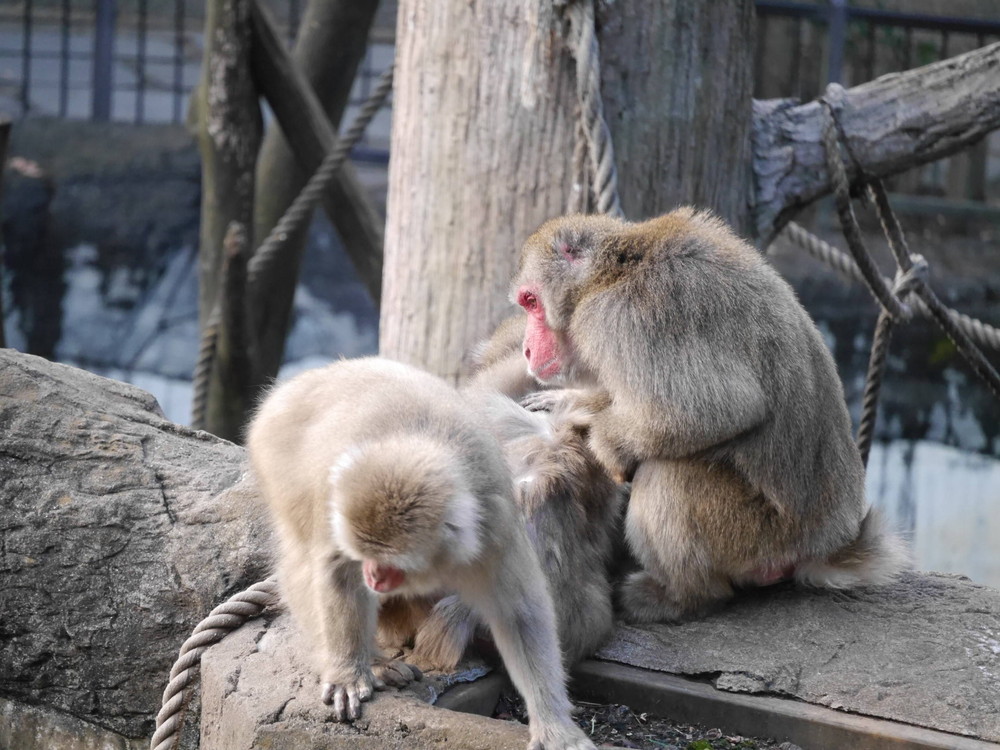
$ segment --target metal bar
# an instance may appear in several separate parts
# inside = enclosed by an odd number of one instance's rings
[[[59,117],[66,117],[68,109],[69,73],[69,58],[70,36],[71,13],[70,0],[63,0],[61,12],[60,66],[59,113]]]
[[[913,28],[908,26],[905,28],[904,43],[905,45],[903,63],[903,70],[909,70],[912,66]]]
[[[869,21],[867,31],[867,43],[866,76],[864,80],[869,81],[875,79],[875,71],[877,47],[876,38],[876,24]]]
[[[797,98],[802,99],[802,65],[800,61],[802,60],[802,46],[803,21],[800,17],[791,21],[794,25],[794,33],[792,43],[792,86],[791,90],[794,91]]]
[[[843,83],[843,67],[849,9],[845,0],[831,0],[828,15],[828,72],[827,79],[828,83]]]
[[[20,96],[23,111],[26,115],[30,109],[31,75],[31,62],[32,58],[31,51],[33,6],[32,0],[24,0],[23,32],[22,37],[23,42],[22,53],[22,76]]]
[[[909,26],[922,29],[974,34],[980,33],[991,34],[1000,34],[1000,20],[950,17],[925,14],[915,14],[893,11],[886,11],[866,8],[850,7],[850,15],[852,19],[866,20],[879,25],[902,26]]]
[[[94,51],[92,102],[92,118],[97,121],[109,121],[111,117],[112,102],[114,38],[117,9],[117,0],[96,0]]]
[[[147,43],[148,5],[147,0],[139,0],[138,7],[138,19],[136,57],[136,74],[137,78],[135,108],[135,123],[142,123],[144,119],[144,110],[146,83],[146,63]]]
[[[185,7],[184,0],[176,0],[174,22],[175,39],[174,44],[174,76],[172,93],[173,97],[173,108],[172,121],[176,123],[180,122],[182,118],[182,106],[184,93],[183,86],[183,72],[185,41]]]
[[[950,39],[948,30],[944,30],[941,34],[941,38],[942,42],[939,56],[939,60],[948,58],[949,56],[948,52],[949,48],[949,41]]]

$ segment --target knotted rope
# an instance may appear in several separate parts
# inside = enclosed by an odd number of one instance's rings
[[[868,179],[868,196],[875,207],[886,238],[897,265],[896,278],[892,285],[883,277],[864,243],[851,201],[849,176],[839,148],[843,133],[839,134],[834,110],[843,102],[843,91],[837,84],[831,84],[821,101],[825,117],[822,135],[828,172],[841,227],[853,260],[808,233],[798,225],[790,225],[789,234],[796,242],[845,273],[863,281],[881,307],[875,329],[862,403],[862,411],[857,440],[862,459],[867,465],[877,414],[877,407],[893,326],[910,319],[916,310],[935,319],[958,350],[999,399],[1000,377],[965,329],[969,328],[995,346],[1000,345],[1000,332],[982,324],[955,313],[944,306],[927,284],[927,262],[920,256],[911,254],[901,227],[889,203],[883,184],[877,179]]]
[[[235,595],[211,611],[208,617],[198,624],[191,635],[180,648],[178,658],[170,672],[170,680],[163,694],[161,709],[156,718],[156,729],[150,741],[150,750],[172,750],[178,743],[188,700],[186,696],[187,689],[199,671],[201,658],[206,649],[249,620],[259,616],[267,607],[276,603],[278,599],[277,581],[274,576],[253,585],[246,590]]]

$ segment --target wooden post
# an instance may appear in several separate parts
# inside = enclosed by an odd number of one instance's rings
[[[512,310],[507,295],[520,244],[544,220],[566,212],[574,182],[573,157],[576,128],[575,74],[567,25],[558,2],[444,3],[434,0],[400,0],[397,33],[397,61],[380,342],[382,353],[456,380],[464,354]],[[743,227],[748,213],[753,11],[752,0],[713,0],[709,2],[622,0],[599,7],[605,11],[599,22],[605,114],[613,136],[623,209],[628,218],[640,219],[689,201],[709,206]]]
[[[199,295],[200,319],[203,330],[217,304],[222,311],[224,242],[231,224],[242,226],[246,232],[253,222],[254,170],[261,139],[262,126],[257,94],[251,75],[250,57],[251,43],[248,0],[208,0],[205,22],[205,52],[202,79],[197,95],[198,138],[202,160],[202,196],[199,264]],[[221,316],[216,355],[209,383],[204,429],[235,442],[240,439],[243,419],[251,403],[253,377],[235,369],[246,366],[242,359],[249,342],[234,339],[233,333],[244,328],[242,324],[233,326],[231,316]],[[229,273],[244,273],[249,254],[249,242],[240,244],[241,259],[232,258],[226,263]],[[240,288],[239,283],[232,278],[225,280],[228,288]]]

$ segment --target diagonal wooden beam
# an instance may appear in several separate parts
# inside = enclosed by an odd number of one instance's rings
[[[312,174],[337,143],[337,136],[311,87],[284,46],[273,22],[257,0],[250,3],[254,50],[252,57],[253,72],[258,89],[268,102],[298,162],[306,174]],[[322,201],[323,207],[344,242],[345,248],[362,281],[378,305],[381,296],[383,222],[356,175],[348,162],[341,168]]]

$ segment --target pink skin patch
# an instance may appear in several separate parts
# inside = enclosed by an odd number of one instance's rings
[[[387,593],[401,586],[405,580],[405,573],[400,569],[390,565],[381,564],[370,560],[365,560],[362,567],[364,579],[367,586],[374,591],[380,593]]]
[[[781,566],[774,564],[769,564],[753,569],[750,573],[749,577],[751,582],[757,586],[767,586],[791,579],[795,570],[795,564],[788,564]]]
[[[557,337],[546,324],[544,307],[536,292],[526,286],[518,291],[517,302],[528,314],[523,344],[523,352],[528,364],[529,370],[538,380],[546,381],[558,375],[562,369],[562,351]]]

